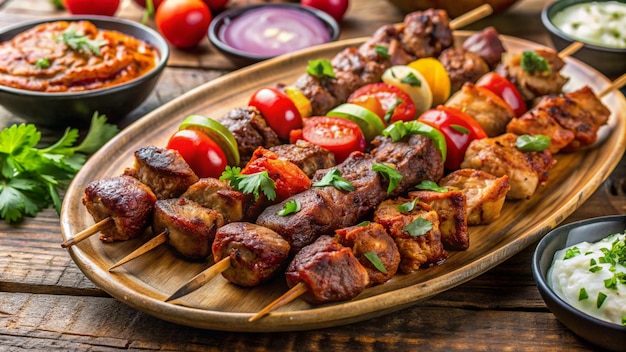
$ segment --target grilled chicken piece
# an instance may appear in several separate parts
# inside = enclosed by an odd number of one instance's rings
[[[299,140],[294,143],[284,144],[270,148],[269,150],[277,154],[279,159],[289,161],[296,165],[310,178],[312,178],[317,170],[330,168],[336,165],[334,154],[327,150],[309,142],[303,140]]]
[[[217,229],[225,224],[222,214],[215,210],[203,207],[199,204],[190,200],[183,198],[158,200],[155,205],[153,224],[153,232],[156,234],[166,231],[168,237],[167,241],[175,250],[186,258],[192,260],[205,260],[211,253],[211,248]]]
[[[502,61],[495,71],[513,83],[514,83],[526,101],[531,101],[538,97],[553,94],[560,94],[564,85],[565,85],[569,79],[561,75],[560,70],[564,67],[565,63],[558,55],[555,51],[548,49],[539,49],[534,51],[540,56],[546,60],[550,68],[550,72],[536,72],[530,73],[524,70],[521,66],[521,62],[523,53],[511,53],[507,52],[502,54]]]
[[[459,91],[465,82],[475,83],[481,77],[490,71],[489,67],[485,61],[479,55],[465,49],[456,47],[450,47],[442,52],[438,59],[446,69],[447,72],[450,78],[451,90],[452,92]]]
[[[369,277],[370,285],[374,285],[381,284],[389,280],[396,273],[401,259],[397,246],[394,241],[389,235],[383,226],[374,222],[367,222],[367,223],[341,229],[335,231],[336,235],[336,240],[343,245],[350,248],[363,266],[367,270]],[[385,270],[378,269],[368,257],[374,255],[378,260]]]
[[[227,182],[212,178],[201,178],[200,180],[189,187],[181,196],[182,197],[194,201],[207,208],[213,209],[223,214],[226,222],[231,222],[240,221],[247,217],[247,204],[251,197],[230,187]]]
[[[446,106],[455,108],[468,114],[476,119],[488,136],[493,137],[500,135],[506,131],[507,125],[515,116],[514,112],[508,104],[498,96],[486,88],[480,87],[472,83],[465,83],[459,91],[453,94],[445,104]]]
[[[278,204],[267,207],[258,217],[256,223],[269,228],[275,231],[289,242],[294,253],[311,243],[320,235],[332,235],[336,229],[350,226],[359,222],[375,208],[386,196],[386,186],[381,176],[371,168],[375,161],[370,155],[356,152],[333,169],[338,170],[342,177],[352,183],[356,189],[352,191],[343,191],[332,186],[318,187],[313,187],[295,195]],[[284,216],[278,215],[279,211],[285,207],[285,203],[290,200],[295,200],[300,206],[300,211]],[[330,169],[319,171],[316,181],[322,178]]]
[[[411,200],[416,198],[420,201],[430,205],[437,213],[439,217],[439,226],[441,233],[441,238],[444,248],[451,250],[465,250],[469,248],[470,240],[467,218],[467,201],[466,196],[462,191],[454,189],[443,192],[424,190],[409,192],[408,196]]]
[[[354,255],[351,249],[342,245],[329,236],[321,236],[316,241],[299,251],[289,265],[285,273],[288,286],[292,287],[299,283],[306,284],[307,292],[301,297],[309,303],[322,303],[346,300],[350,300],[362,292],[369,284],[368,272]]]
[[[539,186],[544,185],[547,180],[549,169],[556,163],[548,149],[538,152],[522,152],[515,146],[518,136],[508,132],[498,137],[475,140],[471,142],[466,152],[464,160],[461,164],[461,168],[469,168],[481,170],[498,177],[507,175],[510,185],[510,189],[506,197],[510,199],[529,199]]]
[[[384,226],[389,234],[397,244],[401,258],[399,270],[404,273],[410,273],[424,267],[441,264],[447,257],[447,253],[441,241],[441,233],[439,227],[439,219],[437,213],[432,207],[425,203],[417,201],[412,209],[405,212],[398,209],[400,205],[412,201],[401,197],[393,200],[386,200],[379,205],[374,214],[374,221]],[[423,232],[422,228],[431,228]]]
[[[153,146],[149,146],[138,149],[135,153],[135,161],[133,167],[125,169],[124,174],[134,177],[149,187],[154,192],[158,199],[166,199],[179,197],[188,187],[199,180],[199,178],[185,161],[178,151],[170,149],[161,148]]]
[[[520,117],[512,120],[507,126],[507,131],[519,135],[528,134],[532,135],[537,134],[547,135],[551,138],[550,153],[555,154],[562,150],[567,151],[574,151],[594,143],[597,139],[597,133],[600,126],[606,124],[610,115],[610,111],[595,95],[589,87],[585,86],[575,91],[561,95],[552,95],[543,97],[535,107]]]
[[[256,108],[249,106],[242,108],[236,108],[230,111],[222,117],[219,121],[232,132],[237,142],[240,158],[240,166],[245,165],[252,156],[257,147],[262,146],[269,148],[281,144],[278,136],[268,125],[266,121]]]
[[[498,219],[505,200],[510,188],[508,175],[497,177],[481,170],[469,169],[460,169],[451,173],[445,177],[439,182],[439,186],[451,189],[458,189],[465,194],[467,206],[467,225],[475,225],[488,224]]]
[[[230,257],[230,267],[222,272],[222,276],[232,283],[244,287],[251,287],[256,286],[270,279],[281,269],[285,267],[290,250],[289,243],[272,230],[261,226],[245,222],[233,222],[220,227],[217,231],[212,245],[213,261],[217,262],[227,257]]]
[[[496,67],[500,63],[502,54],[506,51],[497,31],[493,26],[489,26],[480,31],[473,34],[464,41],[462,45],[463,48],[480,56],[488,65],[492,69]]]
[[[86,187],[82,202],[95,221],[98,222],[107,218],[111,218],[114,225],[101,230],[100,239],[104,242],[110,242],[127,240],[141,235],[149,224],[156,201],[156,197],[150,188],[133,177],[127,176],[120,176],[91,182]]]

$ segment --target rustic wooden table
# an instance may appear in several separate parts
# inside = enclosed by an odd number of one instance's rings
[[[288,351],[295,350],[328,351],[359,350],[368,351],[421,349],[426,350],[589,350],[594,348],[564,327],[547,309],[536,288],[531,272],[531,256],[534,245],[477,278],[414,306],[382,317],[350,325],[311,331],[260,334],[207,331],[169,323],[135,310],[109,296],[88,280],[59,245],[62,240],[58,214],[49,209],[15,226],[0,222],[0,351],[45,350],[147,350],[192,351],[221,350]],[[236,68],[205,41],[192,51],[173,50],[168,66],[154,92],[144,104],[119,123],[122,128],[150,111],[194,87],[218,77]],[[545,1],[523,0],[507,11],[470,25],[467,29],[479,29],[492,24],[503,34],[520,37],[549,45],[549,40],[540,23],[539,13]],[[596,216],[626,213],[626,158],[600,187],[566,222]],[[401,21],[403,15],[385,1],[379,0],[354,0],[342,25],[342,39],[369,35],[382,24]],[[66,14],[54,9],[47,0],[0,0],[0,27],[24,20]],[[139,21],[142,13],[131,0],[125,0],[117,16]],[[0,108],[0,126],[23,122]],[[45,135],[53,138],[59,132],[45,130]],[[231,6],[254,1],[233,1]]]

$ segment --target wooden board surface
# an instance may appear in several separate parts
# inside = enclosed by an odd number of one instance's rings
[[[310,329],[338,325],[370,318],[403,308],[460,284],[484,272],[519,252],[569,215],[592,194],[618,163],[626,144],[624,124],[626,104],[622,95],[612,93],[603,100],[613,111],[611,132],[603,143],[595,148],[567,155],[559,155],[557,166],[551,171],[549,184],[528,201],[507,202],[499,220],[490,225],[470,228],[471,246],[468,251],[451,253],[450,258],[442,265],[407,275],[398,275],[383,285],[370,288],[352,301],[329,305],[313,306],[297,300],[255,323],[247,323],[248,318],[287,289],[280,278],[267,285],[252,289],[235,288],[220,277],[194,293],[178,301],[180,305],[162,302],[170,293],[211,263],[190,263],[176,257],[166,245],[110,273],[107,268],[140,245],[146,238],[104,245],[94,236],[69,250],[74,261],[92,281],[116,298],[138,309],[163,319],[196,327],[232,331],[277,331]],[[91,181],[120,174],[123,169],[132,163],[132,152],[139,147],[149,145],[163,145],[186,114],[197,113],[218,117],[235,107],[244,106],[251,93],[259,87],[292,82],[303,72],[308,59],[334,56],[343,46],[360,44],[360,39],[347,42],[334,43],[296,55],[268,61],[219,78],[180,97],[140,119],[94,155],[75,179],[65,198],[61,222],[63,237],[67,238],[93,223],[80,201],[85,186]],[[568,90],[587,84],[597,91],[610,83],[587,66],[569,59],[564,73],[572,78]],[[505,37],[504,41],[508,50],[513,52],[537,46],[533,43]]]

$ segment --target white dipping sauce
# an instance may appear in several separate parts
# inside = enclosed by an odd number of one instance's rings
[[[626,48],[626,3],[614,1],[609,1],[605,2],[591,2],[569,6],[556,14],[552,20],[555,26],[570,36],[576,39],[584,42],[601,46],[617,48]]]
[[[621,325],[626,324],[626,281],[620,283],[620,276],[626,280],[626,268],[623,264],[626,259],[626,235],[622,233],[609,236],[601,241],[593,243],[583,242],[556,252],[553,264],[548,273],[548,283],[560,297],[574,307],[596,318]],[[622,264],[618,263],[605,263],[602,258],[607,256],[604,252],[621,245]],[[617,283],[607,289],[605,281],[617,277]],[[570,258],[564,259],[567,254]]]

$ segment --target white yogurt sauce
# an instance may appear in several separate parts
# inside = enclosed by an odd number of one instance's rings
[[[569,6],[556,14],[552,20],[555,26],[567,34],[576,39],[588,43],[607,47],[620,48],[626,48],[626,3],[614,1],[609,1],[605,2],[591,2]]]
[[[620,325],[626,325],[626,268],[623,264],[626,260],[626,235],[622,233],[609,236],[601,241],[593,243],[583,242],[556,252],[553,264],[548,273],[548,283],[560,297],[574,307],[597,318]],[[604,253],[608,250],[616,250],[621,244],[621,263],[606,263],[604,257],[614,257]],[[617,283],[611,286],[610,282],[617,277]],[[604,281],[609,279],[609,285]]]

